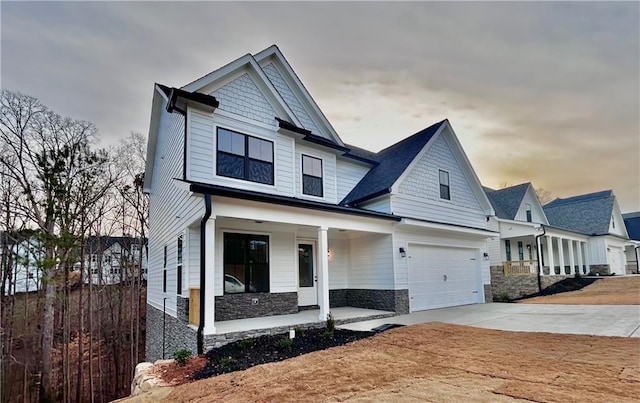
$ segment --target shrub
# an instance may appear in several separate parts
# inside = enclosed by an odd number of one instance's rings
[[[575,278],[579,279],[580,277],[581,279],[582,275],[580,272],[576,272],[575,274]]]
[[[507,302],[510,300],[510,297],[508,292],[506,291],[502,291],[499,295],[499,297],[500,301]]]
[[[322,334],[322,336],[323,340],[327,340],[332,339],[334,334],[333,331],[333,330],[326,329]]]
[[[237,345],[240,350],[245,350],[243,349],[251,348],[254,344],[254,339],[252,338],[247,338],[249,339],[244,339],[239,341]]]
[[[327,316],[326,329],[332,333],[334,333],[333,332],[335,328],[335,320],[332,314],[330,312]]]
[[[296,326],[294,329],[295,333],[300,337],[304,337],[305,333],[306,330],[303,328],[299,326]]]
[[[223,367],[226,367],[234,364],[237,361],[232,357],[230,356],[222,358],[219,362],[219,365]]]
[[[173,354],[173,358],[178,366],[185,366],[188,361],[192,355],[193,354],[190,350],[186,349],[182,349],[175,351]]]
[[[279,339],[276,345],[277,345],[277,348],[282,349],[287,349],[291,348],[292,344],[293,341],[291,339],[287,338],[283,338]]]

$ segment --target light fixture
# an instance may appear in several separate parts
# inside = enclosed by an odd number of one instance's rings
[[[258,220],[253,221],[257,224],[261,224],[264,222],[260,220]]]
[[[532,248],[530,244],[528,244],[527,247],[528,250],[531,251],[531,247]]]
[[[401,257],[406,257],[406,249],[405,251],[404,247],[400,247],[399,250]]]
[[[484,260],[489,260],[489,256],[487,252],[484,252],[483,256],[484,258]]]

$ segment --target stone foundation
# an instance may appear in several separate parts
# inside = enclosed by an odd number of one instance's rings
[[[505,295],[510,299],[514,299],[539,292],[538,281],[538,274],[532,274],[513,275],[505,276],[502,266],[493,266],[490,268],[491,276],[491,293],[494,301],[501,301]],[[573,276],[567,275],[558,275],[550,276],[546,275],[541,277],[541,282],[542,290],[560,281]]]
[[[177,316],[179,320],[183,322],[188,324],[189,322],[189,298],[182,297],[177,295],[176,299],[177,311]]]
[[[484,302],[487,303],[493,302],[492,288],[491,284],[484,284]]]
[[[330,307],[338,307],[347,306],[396,312],[398,314],[405,314],[409,313],[409,305],[408,290],[385,290],[363,289],[339,289],[335,290],[330,290]]]
[[[610,267],[607,263],[603,265],[591,265],[589,269],[589,275],[607,275],[611,274]]]
[[[298,297],[297,292],[291,292],[287,293],[250,293],[228,294],[215,297],[215,321],[221,321],[259,317],[298,313]]]
[[[165,313],[163,321],[163,312],[151,305],[147,304],[146,323],[146,361],[154,361],[165,358],[170,358],[176,350],[187,349],[191,351],[195,354],[197,351],[197,332],[186,324],[186,323]],[[163,340],[163,332],[164,334],[164,343]]]
[[[638,274],[638,270],[637,263],[635,262],[629,262],[626,266],[626,274]]]

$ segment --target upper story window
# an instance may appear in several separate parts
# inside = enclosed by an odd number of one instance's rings
[[[526,221],[528,222],[532,222],[532,217],[531,206],[530,204],[526,204]]]
[[[323,180],[322,161],[321,159],[305,155],[302,155],[302,182],[303,194],[308,195],[323,197]]]
[[[440,198],[443,199],[450,200],[450,190],[449,173],[445,171],[441,170],[439,170],[439,178]]]
[[[611,219],[612,228],[615,229],[615,222],[614,217],[612,214]]]
[[[217,128],[217,175],[273,185],[274,183],[274,163],[273,142],[269,141],[221,128]]]

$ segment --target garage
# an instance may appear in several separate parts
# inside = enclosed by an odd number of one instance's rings
[[[610,268],[611,274],[622,275],[626,274],[625,261],[623,249],[620,247],[609,245],[608,249],[609,257]]]
[[[477,249],[411,244],[408,248],[408,271],[410,312],[437,308],[471,304],[481,302],[482,295],[478,260],[479,253]]]

